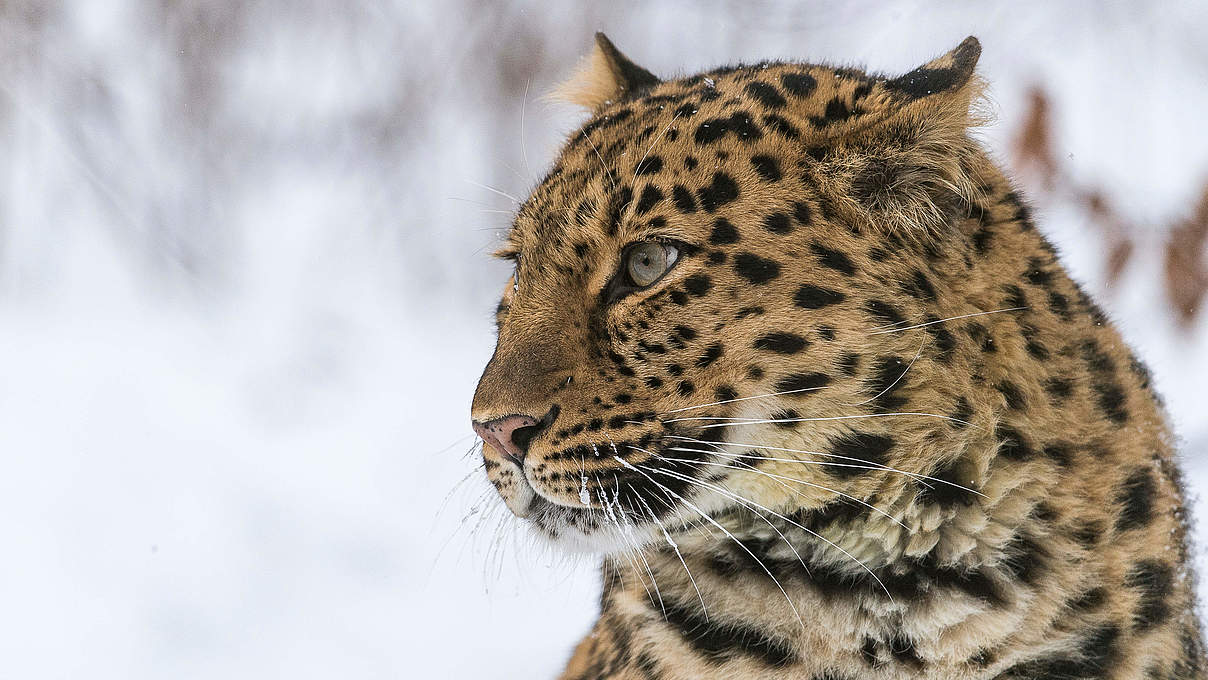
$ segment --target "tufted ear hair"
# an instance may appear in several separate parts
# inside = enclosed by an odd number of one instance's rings
[[[885,95],[878,107],[881,114],[872,124],[858,128],[836,142],[821,169],[832,177],[845,177],[851,185],[840,201],[870,222],[890,228],[902,236],[924,239],[935,236],[966,214],[978,196],[980,183],[972,176],[980,148],[968,133],[970,128],[985,122],[977,107],[983,86],[973,72],[981,49],[976,37],[967,37],[956,49],[899,77],[883,81]]]
[[[655,75],[634,63],[616,48],[602,32],[596,32],[595,37],[595,46],[591,53],[583,60],[575,74],[552,92],[553,98],[581,106],[594,112],[599,110],[609,103],[626,99],[655,86],[661,82]]]

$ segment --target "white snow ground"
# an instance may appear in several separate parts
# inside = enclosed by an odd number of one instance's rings
[[[1113,291],[1105,288],[1097,233],[1066,205],[1038,203],[1038,220],[1150,363],[1183,439],[1190,490],[1208,489],[1208,424],[1201,399],[1208,372],[1208,320],[1189,333],[1176,330],[1163,303],[1156,250],[1161,226],[1189,211],[1208,177],[1208,137],[1199,131],[1208,96],[1203,3],[869,3],[671,2],[622,7],[460,2],[339,5],[339,11],[304,2],[148,4],[123,2],[6,3],[0,14],[0,678],[488,678],[553,677],[595,612],[595,567],[541,551],[520,534],[477,476],[451,491],[471,468],[467,402],[492,343],[489,313],[504,271],[483,254],[507,219],[508,202],[475,183],[522,195],[577,117],[538,101],[602,27],[632,56],[661,74],[741,59],[822,58],[900,72],[976,33],[1000,117],[985,138],[1002,150],[1023,113],[1024,90],[1037,81],[1055,91],[1058,150],[1077,177],[1115,192],[1128,216],[1151,230],[1139,235],[1142,253]]]

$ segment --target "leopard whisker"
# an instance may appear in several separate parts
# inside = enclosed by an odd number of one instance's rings
[[[600,498],[608,520],[613,524],[616,530],[618,539],[625,544],[626,549],[619,552],[620,556],[628,562],[634,573],[638,578],[647,594],[648,599],[652,601],[655,599],[645,581],[641,576],[636,563],[631,554],[633,547],[615,513],[597,474],[595,478],[597,485],[597,494]],[[661,602],[661,595],[658,600]]]
[[[525,128],[527,100],[531,85],[531,78],[527,78],[526,84],[522,100],[522,105],[520,114],[520,142],[522,157],[527,175],[531,178],[533,175],[527,154]]]
[[[643,163],[657,144],[667,133],[675,122],[680,116],[682,112],[677,112],[672,119],[656,139],[651,144],[643,155],[639,162],[636,164],[634,174],[630,182],[636,184],[636,179],[642,167]]]
[[[689,459],[671,458],[662,456],[658,458],[675,462],[692,463],[724,467],[740,471],[753,472],[777,480],[784,480],[832,493],[861,505],[883,516],[909,531],[908,526],[882,509],[852,495],[818,484],[761,470],[754,466],[741,460],[741,454],[736,462],[746,463],[747,467],[743,468],[707,461],[693,461]],[[679,447],[671,447],[667,450],[697,453],[726,453]],[[793,490],[798,494],[804,496],[800,491]],[[782,486],[789,487],[782,482]]]
[[[829,453],[737,442],[725,442],[729,445],[733,446],[804,454],[859,462],[865,465],[843,465],[847,467],[856,467],[893,472],[915,478],[943,484],[986,498],[986,494],[950,481],[919,473],[915,473],[877,464],[869,464],[861,459]],[[803,464],[828,464],[839,466],[840,464],[821,461],[807,461],[795,458],[783,458],[759,456],[743,454],[746,458],[785,462],[795,462]],[[669,435],[670,438],[708,445],[712,442],[674,435]]]
[[[702,612],[706,621],[708,621],[708,612],[701,592],[694,577],[681,552],[678,545],[672,538],[665,525],[658,519],[657,515],[645,500],[640,494],[635,493],[635,497],[645,508],[648,513],[651,520],[658,526],[662,533],[665,540],[674,552],[684,568],[701,604]],[[675,509],[669,504],[667,504],[670,509]]]
[[[803,422],[816,422],[900,416],[916,416],[936,418],[972,426],[970,422],[944,415],[924,412],[892,412],[893,413],[857,414],[841,416],[768,419],[733,417],[688,417],[664,420],[664,423],[695,421],[726,421],[726,422],[703,425],[701,429],[732,426]]]
[[[521,205],[522,201],[516,197],[503,191],[485,184],[480,183],[469,180],[462,180],[470,184],[489,191],[510,200],[517,205]]]
[[[791,598],[770,569],[744,544],[740,541],[726,528],[690,501],[659,482],[639,468],[618,456],[616,458],[624,467],[640,474],[652,483],[662,488],[664,492],[677,499],[682,504],[695,512],[715,527],[721,531],[750,556],[774,582],[796,616],[799,624],[804,631],[805,627],[804,621]],[[653,457],[655,455],[639,447],[630,447],[644,452]]]
[[[583,137],[591,147],[595,153],[601,164],[602,168],[612,184],[613,191],[617,186],[616,180],[607,164],[604,160],[600,152],[597,147],[587,134],[586,131],[580,131]]]
[[[675,409],[664,412],[664,415],[702,408],[756,399],[766,398],[819,390],[826,389],[825,387],[812,387],[751,396],[719,401],[703,404]]]
[[[894,598],[888,589],[878,576],[862,561],[857,558],[848,551],[823,536],[799,523],[783,515],[765,507],[755,502],[721,488],[672,471],[664,471],[651,468],[653,472],[658,472],[679,478],[683,481],[700,485],[727,496],[740,503],[752,505],[782,520],[799,528],[829,545],[842,553],[860,565],[878,584],[886,594],[892,604],[896,605]]]
[[[630,542],[633,549],[641,560],[647,573],[650,577],[653,588],[658,599],[659,606],[666,620],[666,611],[662,596],[654,574],[645,555],[645,551],[638,545],[636,540],[631,540]],[[619,486],[614,489],[614,498],[618,506],[621,506],[619,495]],[[635,516],[639,515],[630,504],[629,511]],[[631,522],[632,525],[636,527],[636,522]]]
[[[899,328],[876,327],[869,335],[878,335],[915,329],[950,321],[982,316],[1000,313],[1025,310],[1030,307],[1025,306],[1013,307],[960,315]]]
[[[926,335],[920,345],[918,351],[898,377],[891,383],[874,396],[864,401],[854,404],[850,404],[847,406],[854,407],[862,406],[875,401],[893,389],[906,375],[921,355],[926,342]]]

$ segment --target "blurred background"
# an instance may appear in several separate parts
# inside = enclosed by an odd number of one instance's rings
[[[1197,498],[1208,485],[1208,315],[1199,311],[1208,282],[1208,5],[1202,2],[646,2],[202,0],[0,1],[0,678],[534,678],[554,676],[595,613],[595,563],[545,552],[511,522],[469,455],[468,406],[474,383],[493,346],[492,309],[508,268],[487,258],[516,206],[584,116],[541,97],[570,72],[601,29],[641,65],[667,77],[743,59],[822,60],[902,73],[975,34],[997,119],[980,133],[1034,202],[1039,223],[1153,369],[1174,421],[1199,517],[1208,510]]]

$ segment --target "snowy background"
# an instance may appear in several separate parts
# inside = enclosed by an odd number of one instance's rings
[[[570,71],[599,28],[650,70],[668,76],[737,60],[823,59],[901,73],[977,34],[998,118],[982,135],[1005,163],[1016,164],[1043,227],[1153,368],[1180,434],[1192,492],[1208,490],[1208,419],[1202,415],[1208,372],[1208,316],[1169,301],[1199,278],[1169,276],[1166,252],[1175,227],[1192,218],[1208,181],[1208,4],[1202,2],[870,3],[765,2],[564,3],[469,0],[348,1],[1,0],[0,5],[0,678],[537,678],[553,676],[595,613],[595,565],[544,553],[511,523],[483,480],[472,473],[467,410],[475,381],[493,346],[491,313],[506,267],[487,258],[518,197],[530,189],[581,114],[539,99]],[[1048,102],[1048,170],[1019,148],[1036,92]],[[1203,240],[1190,240],[1180,261],[1203,266]],[[1085,208],[1093,193],[1110,198],[1096,213]]]

